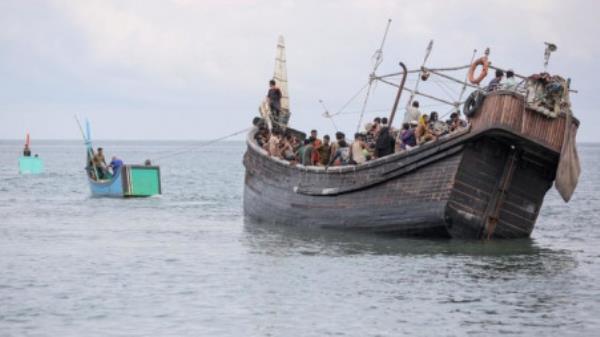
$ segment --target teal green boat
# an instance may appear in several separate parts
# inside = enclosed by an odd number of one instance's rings
[[[21,157],[19,157],[19,174],[39,174],[43,172],[44,168],[43,161],[39,158],[37,154],[33,157],[31,156],[30,141],[30,136],[28,132],[26,135],[25,147],[24,145],[23,153]]]
[[[40,157],[22,156],[19,159],[19,174],[38,174],[43,173],[44,167],[43,162]]]

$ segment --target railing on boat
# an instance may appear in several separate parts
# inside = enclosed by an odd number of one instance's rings
[[[501,129],[530,140],[556,152],[560,152],[565,131],[566,115],[562,112],[557,118],[550,118],[534,110],[527,108],[524,97],[518,93],[511,91],[498,91],[487,94],[484,100],[481,107],[470,121],[471,125],[471,131],[476,133],[492,129]],[[577,128],[578,124],[578,120],[574,119],[572,127]]]

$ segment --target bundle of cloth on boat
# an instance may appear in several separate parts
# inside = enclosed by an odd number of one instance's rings
[[[581,170],[579,159],[576,147],[576,138],[575,140],[577,126],[572,121],[572,113],[568,110],[566,118],[566,124],[558,167],[556,173],[555,186],[561,196],[565,202],[568,202],[572,196],[578,183],[578,180]]]
[[[551,118],[556,118],[561,112],[570,107],[569,97],[568,93],[569,87],[568,81],[557,75],[552,76],[546,72],[532,75],[527,78],[526,87],[527,88],[526,99],[529,108]]]

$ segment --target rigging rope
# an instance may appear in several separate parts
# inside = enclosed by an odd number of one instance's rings
[[[228,135],[205,142],[201,144],[190,146],[166,155],[155,158],[156,161],[163,159],[168,158],[179,155],[189,153],[189,151],[208,146],[221,141],[246,132],[252,129],[254,127],[248,127]]]

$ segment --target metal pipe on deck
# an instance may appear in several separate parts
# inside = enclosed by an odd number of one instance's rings
[[[400,61],[399,65],[402,67],[403,71],[403,77],[399,87],[395,101],[391,112],[388,124],[390,126],[392,125],[395,114],[397,109],[406,80],[408,73],[407,74],[407,69],[404,63]]]

